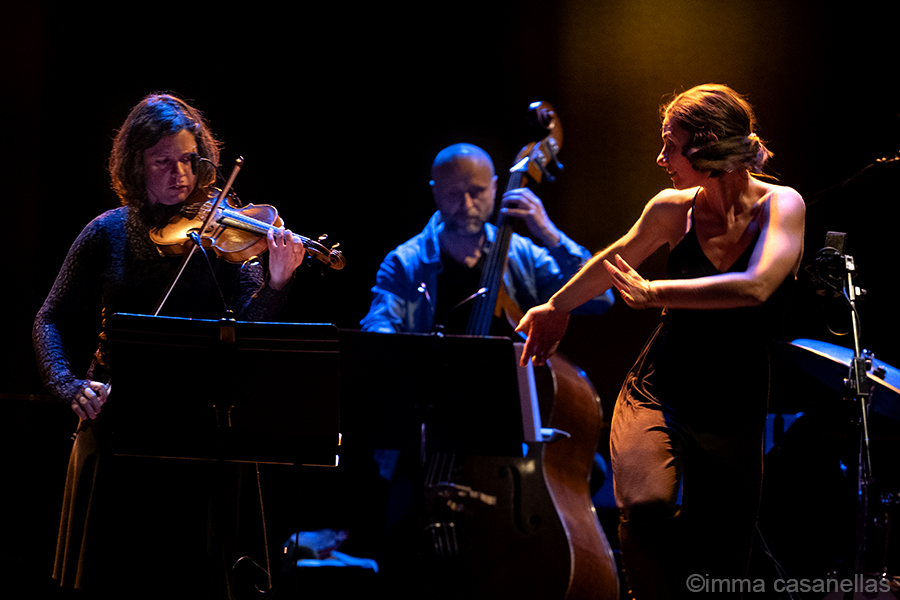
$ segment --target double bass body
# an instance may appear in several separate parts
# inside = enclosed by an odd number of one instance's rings
[[[551,442],[529,444],[524,457],[476,456],[431,457],[433,461],[453,461],[453,465],[441,464],[442,477],[432,478],[426,487],[431,519],[423,529],[421,556],[427,557],[443,598],[468,598],[483,599],[503,597],[570,600],[617,600],[619,591],[615,559],[593,507],[590,494],[590,472],[602,425],[602,411],[596,391],[580,369],[558,354],[547,365],[534,368],[542,423],[570,434]]]

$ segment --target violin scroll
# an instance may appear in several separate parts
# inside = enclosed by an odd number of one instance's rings
[[[340,244],[335,244],[328,248],[322,243],[327,237],[327,235],[321,235],[317,242],[299,235],[308,254],[335,270],[341,270],[346,264],[346,260],[341,251],[338,249]]]

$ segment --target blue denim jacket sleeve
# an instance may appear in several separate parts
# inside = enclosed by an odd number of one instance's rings
[[[441,267],[438,234],[442,227],[440,216],[436,211],[423,231],[387,254],[377,273],[375,285],[372,289],[372,300],[369,311],[361,322],[362,330],[386,333],[412,332],[427,333],[433,329],[437,280]]]
[[[514,234],[510,244],[509,260],[506,275],[506,288],[512,299],[524,310],[546,302],[591,258],[590,252],[560,232],[561,238],[559,244],[549,250],[536,245],[528,239]],[[614,296],[611,291],[607,291],[582,305],[572,312],[577,315],[596,315],[601,314],[614,304]]]

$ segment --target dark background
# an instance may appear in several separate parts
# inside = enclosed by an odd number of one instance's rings
[[[596,252],[625,232],[649,198],[670,182],[654,161],[660,148],[658,106],[673,93],[703,82],[725,83],[747,95],[758,112],[759,132],[775,155],[770,170],[808,201],[806,255],[816,253],[829,230],[844,231],[868,295],[861,304],[864,344],[890,365],[900,364],[893,300],[898,167],[878,164],[847,184],[862,169],[900,150],[896,39],[897,7],[883,2],[830,4],[812,1],[630,0],[457,3],[400,8],[322,3],[301,8],[144,6],[140,9],[52,7],[41,3],[0,8],[0,80],[2,84],[2,166],[8,248],[2,305],[4,357],[0,387],[7,424],[4,442],[12,465],[4,496],[17,517],[3,536],[5,559],[44,576],[52,549],[73,420],[67,409],[45,399],[31,349],[30,326],[74,237],[93,216],[118,205],[105,170],[112,137],[131,107],[150,91],[172,91],[202,109],[223,145],[225,172],[238,155],[246,160],[235,186],[244,202],[275,204],[291,229],[313,238],[324,232],[341,245],[349,265],[340,272],[303,271],[285,319],[355,328],[367,309],[377,266],[388,251],[420,230],[433,210],[428,184],[430,163],[438,149],[462,140],[480,145],[494,157],[500,176],[524,144],[523,112],[532,100],[548,100],[559,112],[565,133],[560,159],[567,169],[557,182],[536,189],[556,224],[579,243]],[[577,319],[562,348],[593,380],[609,418],[620,382],[658,318],[657,311],[631,311],[620,301],[605,317]],[[848,346],[846,312],[813,293],[805,275],[784,338],[808,337]],[[665,253],[660,251],[640,269],[647,278],[662,277]],[[775,395],[805,407],[807,387]]]

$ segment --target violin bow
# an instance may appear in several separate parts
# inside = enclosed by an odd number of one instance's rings
[[[184,255],[178,270],[165,291],[158,301],[152,315],[157,317],[158,315],[181,276],[190,259],[200,244],[199,237],[195,241],[192,237],[193,244],[190,248]],[[231,188],[236,177],[242,167],[243,161],[243,157],[238,157],[230,175],[224,187],[219,193],[213,203],[200,231],[206,231],[215,217],[216,211],[222,199],[226,197]]]

